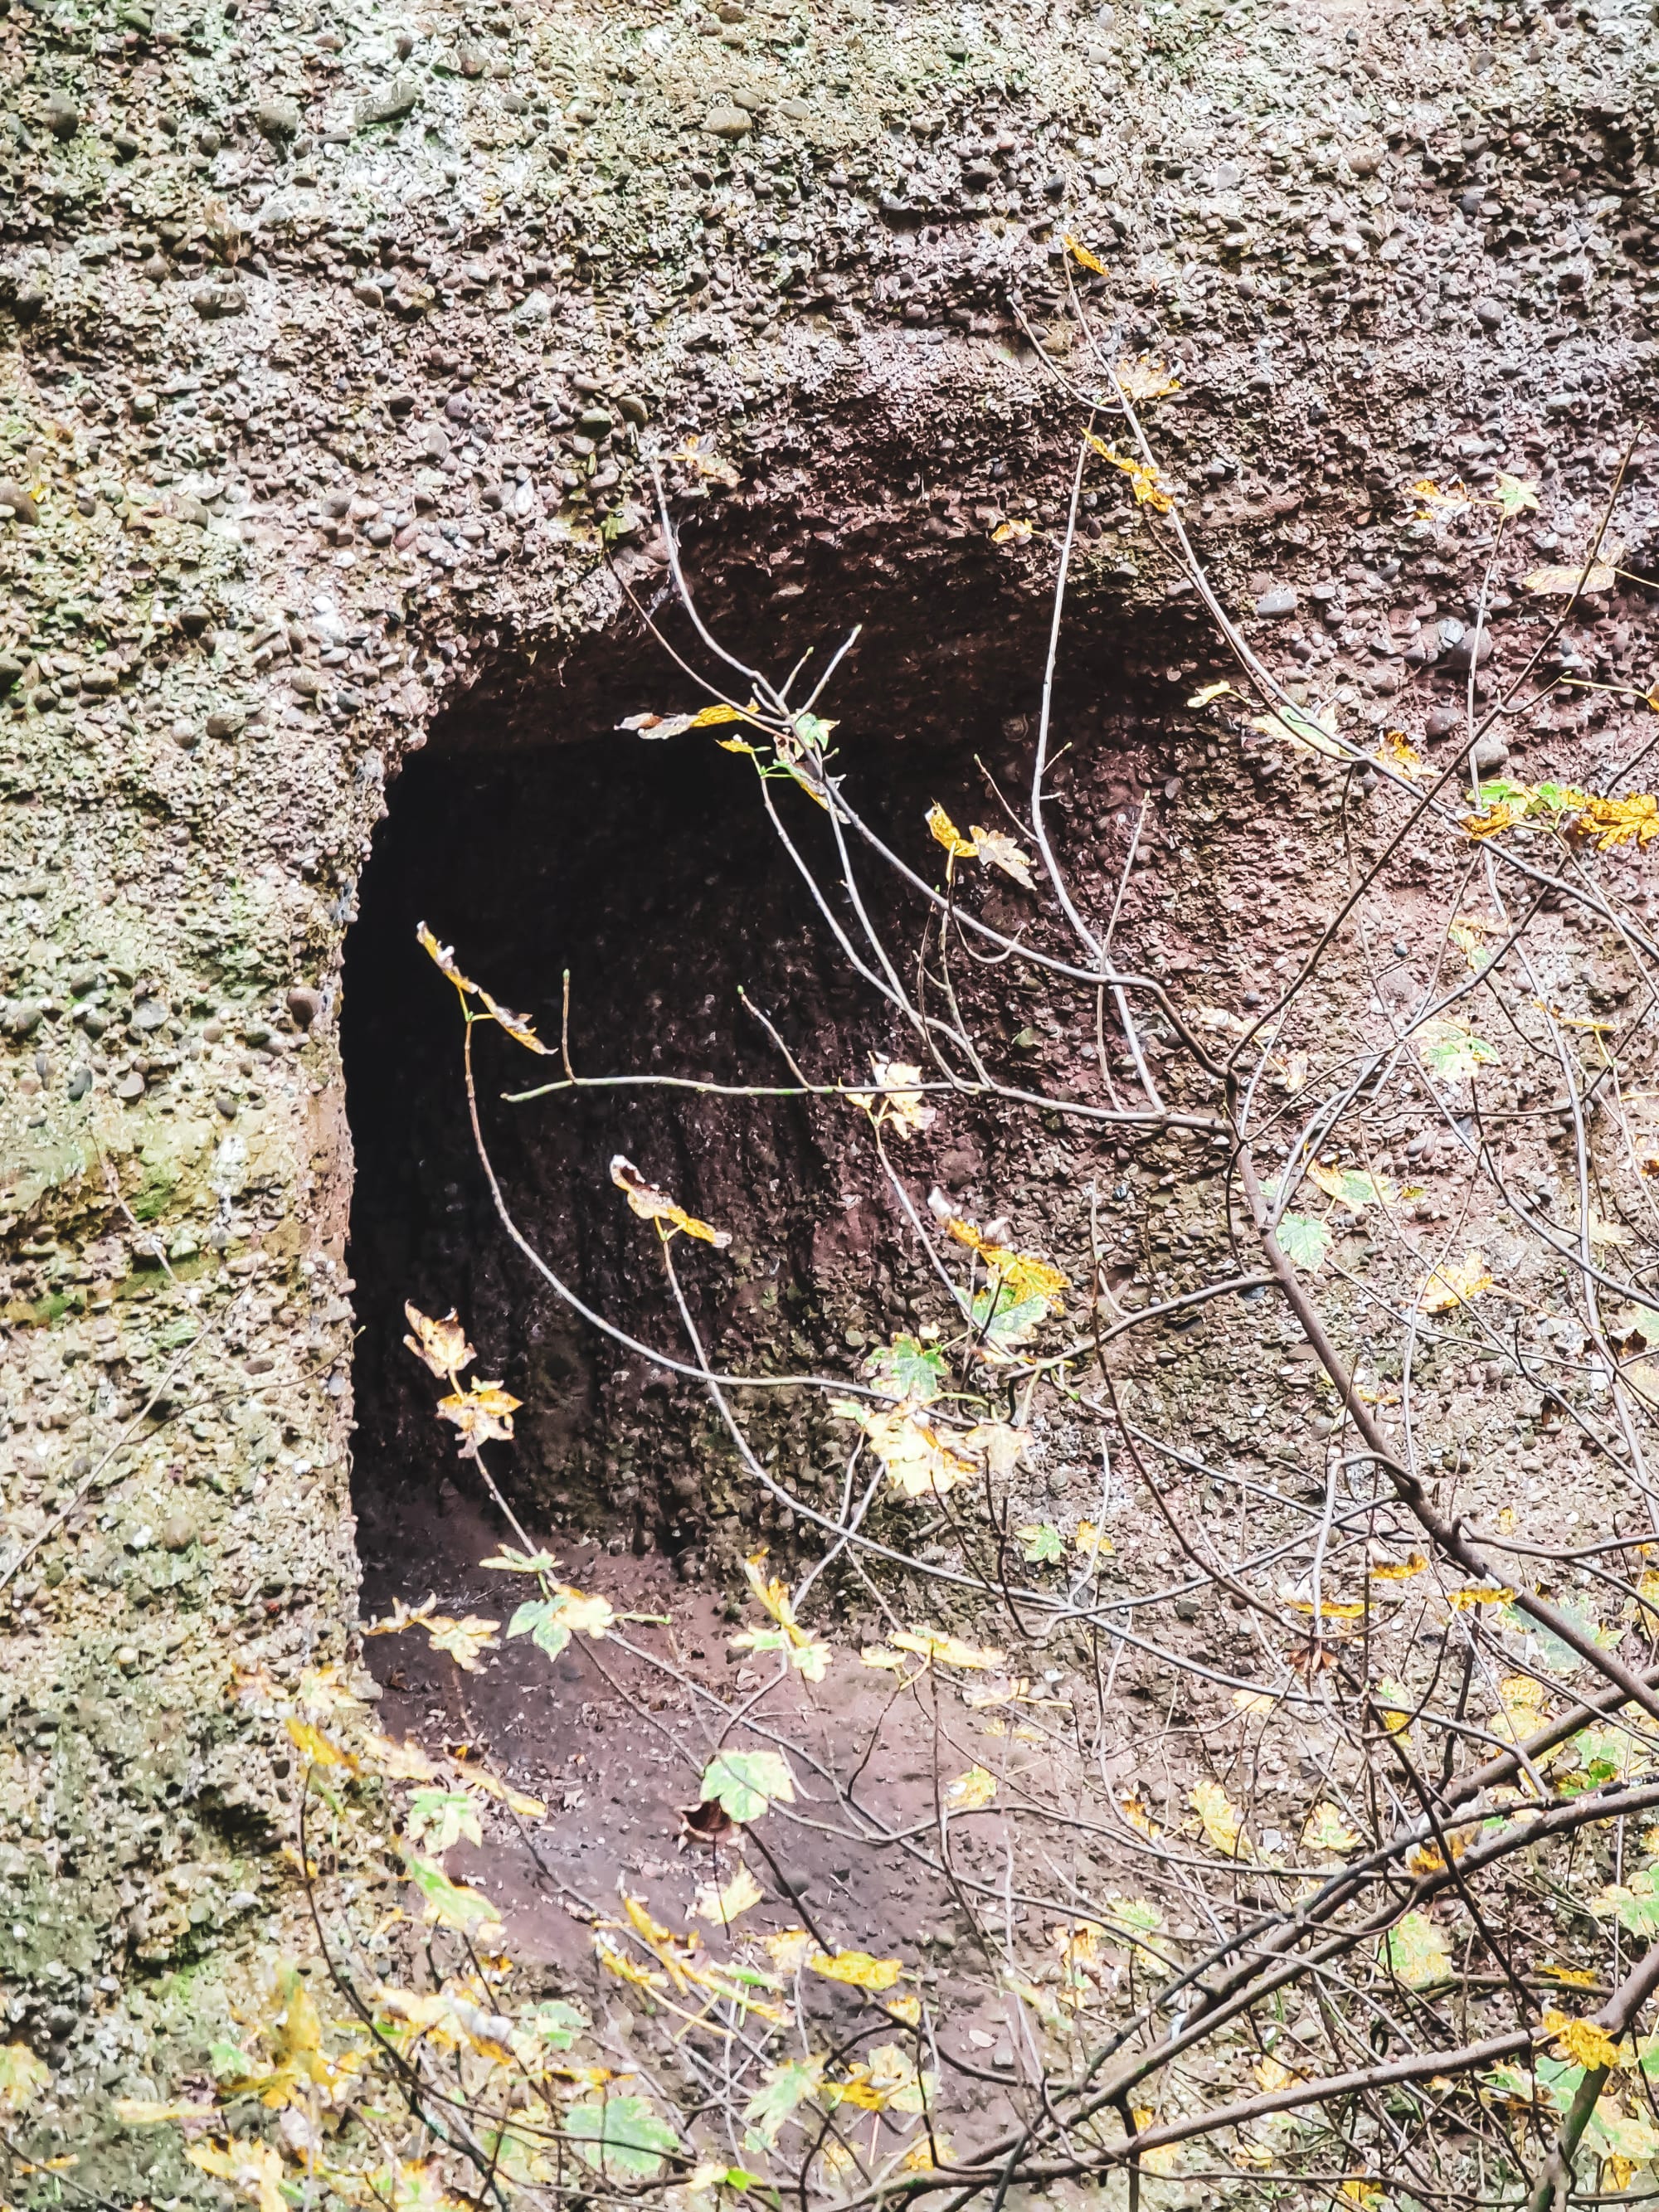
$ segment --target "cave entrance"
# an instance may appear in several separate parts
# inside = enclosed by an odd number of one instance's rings
[[[455,994],[416,942],[423,921],[470,973],[556,1045],[567,969],[572,1060],[580,1076],[675,1074],[720,1084],[787,1084],[789,1072],[749,1006],[762,1007],[818,1080],[865,1072],[872,1051],[914,1056],[894,1017],[853,970],[764,813],[753,764],[707,729],[653,743],[617,727],[629,714],[697,703],[664,648],[628,612],[548,673],[502,653],[440,723],[392,786],[346,950],[342,1037],[356,1165],[349,1262],[356,1286],[355,1493],[368,1606],[409,1596],[416,1529],[440,1556],[472,1542],[432,1524],[459,1498],[481,1494],[434,1412],[432,1381],[404,1346],[405,1299],[434,1315],[458,1308],[487,1376],[523,1401],[514,1444],[495,1449],[496,1476],[529,1522],[674,1562],[683,1577],[778,1526],[772,1507],[744,1493],[698,1386],[666,1378],[572,1313],[503,1229],[469,1129]],[[608,1178],[617,1152],[734,1239],[728,1254],[687,1253],[687,1291],[715,1360],[820,1372],[847,1369],[873,1297],[902,1325],[924,1263],[898,1212],[842,1171],[857,1119],[843,1104],[617,1086],[505,1103],[560,1073],[488,1028],[477,1031],[477,1094],[491,1159],[525,1236],[586,1303],[649,1344],[686,1349],[655,1248]],[[927,582],[757,549],[752,536],[716,563],[702,605],[711,628],[738,653],[781,674],[810,647],[823,657],[864,623],[823,710],[838,718],[838,765],[866,819],[926,868],[929,802],[988,821],[1029,775],[1028,717],[1040,684],[1048,608],[998,555],[976,548]],[[1073,845],[1110,862],[1145,748],[1109,598],[1091,606],[1081,590],[1060,677],[1053,791]],[[968,1192],[991,1170],[992,1139],[954,1113],[939,1141],[907,1161],[917,1182]],[[913,963],[920,912],[878,863],[862,878],[878,922]],[[829,883],[834,857],[823,812],[790,787],[779,801],[799,851]],[[678,648],[708,665],[659,568],[639,580]],[[990,919],[1023,923],[1036,904],[1001,878],[984,893]],[[771,1443],[811,1452],[780,1402]]]
[[[523,1401],[514,1443],[493,1447],[493,1470],[534,1541],[559,1553],[573,1582],[672,1624],[689,1666],[726,1667],[732,1563],[760,1544],[784,1560],[794,1518],[744,1474],[697,1384],[666,1377],[572,1313],[514,1243],[499,1217],[468,1126],[456,994],[416,941],[423,921],[470,974],[557,1045],[567,969],[572,1063],[582,1077],[672,1073],[718,1085],[787,1083],[788,1071],[750,1005],[763,1009],[814,1081],[865,1073],[872,1053],[915,1058],[900,1021],[855,974],[765,814],[752,763],[702,729],[656,743],[617,728],[629,715],[697,703],[658,644],[621,622],[548,673],[502,656],[441,723],[392,786],[347,947],[341,1028],[356,1165],[349,1261],[356,1300],[355,1492],[367,1616],[434,1595],[443,1613],[501,1622],[521,1594],[479,1566],[507,1531],[434,1407],[441,1388],[404,1346],[405,1299],[434,1316],[458,1308],[485,1376]],[[713,1362],[732,1371],[855,1375],[871,1330],[913,1327],[938,1285],[872,1156],[868,1124],[843,1102],[618,1086],[507,1102],[560,1073],[486,1025],[477,1032],[477,1095],[491,1162],[523,1235],[582,1300],[647,1344],[685,1352],[653,1233],[628,1211],[607,1170],[618,1152],[697,1215],[732,1232],[727,1250],[678,1243],[688,1299]],[[721,564],[704,611],[732,649],[779,673],[869,620],[823,709],[837,719],[837,766],[866,820],[931,875],[928,805],[990,823],[1030,773],[1029,716],[1041,679],[1048,606],[988,550],[929,585],[830,570],[780,597],[767,562]],[[499,1835],[489,1869],[530,1948],[568,1956],[573,1927],[546,1882],[562,1854],[570,1897],[592,1898],[676,1826],[685,1776],[653,1778],[657,1752],[614,1646],[570,1645],[552,1667],[524,1640],[502,1644],[481,1674],[462,1674],[414,1633],[371,1643],[388,1726],[490,1748],[517,1783],[564,1809],[529,1847]],[[1051,794],[1085,874],[1121,868],[1146,774],[1146,738],[1115,620],[1083,596],[1062,669]],[[937,1182],[986,1220],[1042,1131],[980,1127],[964,1102],[904,1155],[913,1203]],[[847,1454],[821,1395],[796,1390],[766,1400],[749,1436],[801,1492],[838,1492]],[[978,971],[979,1012],[1011,1049],[1071,1042],[995,969]],[[872,921],[914,964],[921,907],[889,871],[863,872]],[[833,885],[833,848],[824,812],[789,784],[770,787],[802,857]],[[981,912],[1001,927],[1029,926],[1038,902],[1001,878],[975,886]],[[908,1905],[876,1884],[848,1931],[860,1943]]]

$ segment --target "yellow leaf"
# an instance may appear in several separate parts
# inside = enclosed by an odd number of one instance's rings
[[[1505,1587],[1470,1587],[1445,1592],[1445,1602],[1455,1611],[1467,1610],[1486,1606],[1511,1603],[1515,1595],[1514,1589]]]
[[[893,1407],[870,1409],[854,1401],[835,1401],[831,1409],[860,1425],[872,1449],[884,1466],[894,1486],[912,1498],[945,1492],[977,1473],[973,1462],[954,1449],[920,1407],[907,1401]]]
[[[440,969],[455,986],[463,999],[477,998],[482,1002],[489,1016],[525,1048],[544,1056],[549,1049],[538,1039],[527,1018],[513,1013],[456,968],[451,949],[441,945],[423,922],[417,926],[417,940]]]
[[[423,1624],[430,1615],[436,1597],[430,1595],[421,1607],[411,1609],[400,1599],[394,1600],[392,1613],[366,1626],[361,1632],[368,1637],[399,1633],[412,1626]]]
[[[972,830],[976,856],[981,861],[997,867],[1027,890],[1036,890],[1027,857],[1017,842],[1006,834],[975,824]]]
[[[241,2197],[257,2204],[259,2212],[288,2212],[287,2202],[282,2193],[283,2162],[276,2148],[261,2142],[234,2138],[228,2141],[189,2146],[185,2155],[201,2171],[229,2182]]]
[[[1261,2090],[1271,2094],[1288,2087],[1303,2077],[1271,2055],[1263,2055],[1255,2061],[1252,2070]]]
[[[723,702],[709,704],[690,718],[690,726],[693,728],[707,727],[745,719],[741,709]]]
[[[1417,520],[1443,519],[1456,512],[1468,509],[1472,504],[1470,495],[1460,481],[1443,490],[1432,478],[1417,480],[1411,487],[1412,495],[1419,501],[1421,509]]]
[[[1121,359],[1115,368],[1115,379],[1121,391],[1133,403],[1145,404],[1180,390],[1179,381],[1164,367],[1143,355],[1133,360]]]
[[[1346,2178],[1339,2185],[1338,2195],[1343,2203],[1354,2208],[1354,2212],[1375,2212],[1385,2201],[1384,2191],[1379,2184],[1365,2176]]]
[[[1030,541],[1036,526],[1030,520],[1010,518],[995,526],[991,532],[992,542],[999,545],[1013,544],[1023,544]]]
[[[1062,234],[1064,246],[1078,264],[1094,274],[1107,275],[1105,266],[1093,252],[1068,234]]]
[[[815,1972],[852,1987],[878,1992],[891,1988],[902,1973],[902,1961],[896,1959],[878,1959],[864,1950],[839,1950],[832,1955],[816,1949],[806,1961]]]
[[[1405,1737],[1409,1735],[1412,1717],[1418,1702],[1402,1683],[1389,1677],[1378,1684],[1376,1694],[1376,1702],[1385,1727],[1390,1735]]]
[[[941,806],[936,803],[930,807],[926,819],[927,827],[934,839],[954,858],[976,858],[976,848],[974,842],[962,835]]]
[[[1411,1578],[1425,1570],[1428,1562],[1423,1553],[1415,1552],[1404,1562],[1379,1561],[1370,1565],[1370,1571],[1372,1580],[1389,1582]]]
[[[937,1118],[937,1109],[926,1103],[920,1087],[922,1072],[919,1065],[886,1060],[872,1053],[870,1064],[877,1090],[873,1092],[848,1091],[848,1100],[903,1135],[925,1132]]]
[[[1577,825],[1591,837],[1597,848],[1604,852],[1632,842],[1644,850],[1659,834],[1659,799],[1650,793],[1634,793],[1614,799],[1588,797]]]
[[[1622,2063],[1619,2045],[1602,2027],[1589,2019],[1571,2017],[1553,2008],[1545,2011],[1541,2027],[1557,2038],[1553,2055],[1583,2068],[1618,2068]]]
[[[1420,1310],[1429,1314],[1442,1313],[1467,1304],[1494,1285],[1483,1255],[1470,1249],[1461,1265],[1449,1262],[1432,1270],[1419,1302]]]
[[[610,1168],[611,1180],[625,1193],[631,1210],[642,1218],[670,1223],[671,1226],[721,1249],[732,1242],[730,1231],[716,1230],[690,1215],[646,1180],[624,1155],[613,1156]]]
[[[1522,579],[1522,588],[1540,596],[1571,596],[1580,592],[1598,594],[1611,590],[1616,580],[1616,568],[1599,562],[1591,564],[1586,572],[1583,566],[1547,566],[1535,569]]]
[[[500,1382],[476,1380],[465,1389],[441,1399],[435,1410],[439,1418],[456,1426],[460,1434],[459,1454],[463,1458],[478,1458],[481,1444],[491,1440],[510,1440],[514,1434],[512,1416],[522,1403],[503,1389]]]
[[[782,1974],[792,1974],[802,1967],[818,1946],[805,1929],[792,1928],[765,1936],[761,1940],[776,1970]]]
[[[548,1808],[544,1801],[523,1793],[483,1768],[459,1755],[453,1760],[454,1771],[464,1786],[500,1800],[524,1819],[538,1819],[544,1816]]]
[[[1006,1655],[1000,1648],[972,1646],[950,1635],[925,1629],[896,1633],[890,1639],[897,1649],[919,1654],[933,1664],[969,1670],[994,1668],[1003,1664]]]
[[[158,2124],[187,2119],[211,2119],[216,2116],[217,2108],[211,2105],[122,2098],[113,2100],[112,2109],[116,2117],[125,2124],[131,2125]]]
[[[50,2069],[26,2044],[17,2043],[0,2047],[0,2114],[9,2118],[21,2112],[50,2080]]]
[[[1243,1835],[1243,1813],[1234,1805],[1219,1784],[1207,1780],[1198,1784],[1189,1795],[1188,1802],[1199,1816],[1206,1838],[1214,1849],[1229,1857],[1251,1857],[1249,1842]]]
[[[945,1802],[951,1810],[960,1811],[982,1809],[994,1800],[998,1786],[996,1778],[982,1767],[975,1765],[950,1783],[945,1792]]]
[[[1278,1701],[1271,1693],[1240,1688],[1232,1693],[1232,1704],[1239,1712],[1253,1717],[1265,1716],[1274,1710]]]
[[[1402,732],[1390,730],[1384,732],[1382,745],[1382,757],[1398,773],[1413,780],[1422,776],[1429,764],[1412,745]]]
[[[740,480],[735,466],[714,454],[713,435],[689,434],[680,447],[668,458],[680,464],[690,473],[707,481],[717,482],[729,488],[735,488]]]
[[[335,1744],[313,1725],[304,1721],[290,1717],[283,1723],[290,1739],[304,1757],[314,1765],[343,1768],[353,1772],[359,1771],[359,1761],[351,1754]]]
[[[1161,514],[1171,512],[1175,502],[1170,494],[1161,485],[1158,465],[1121,454],[1093,434],[1089,434],[1089,443],[1100,456],[1128,478],[1135,502]]]
[[[698,1887],[692,1908],[694,1916],[721,1926],[728,1926],[742,1914],[763,1901],[763,1893],[748,1866],[740,1863],[731,1880],[722,1887],[711,1883]]]
[[[921,2019],[921,2000],[915,1995],[901,1995],[888,1998],[886,2009],[889,2013],[913,2027],[919,2025]]]
[[[1163,1831],[1153,1819],[1140,1793],[1136,1790],[1120,1802],[1120,1809],[1127,1824],[1150,1839],[1156,1839]]]
[[[975,1225],[951,1214],[945,1210],[944,1224],[951,1236],[975,1252],[1015,1305],[1042,1297],[1055,1314],[1064,1310],[1060,1294],[1069,1285],[1066,1275],[1034,1255],[988,1242]]]
[[[1200,690],[1188,699],[1186,703],[1189,708],[1199,708],[1210,703],[1222,696],[1231,694],[1236,696],[1235,688],[1226,679],[1218,679],[1201,687]]]
[[[449,1654],[465,1671],[480,1672],[480,1655],[497,1645],[495,1632],[500,1622],[470,1614],[461,1620],[435,1614],[425,1622],[432,1648]]]
[[[1366,1610],[1364,1601],[1359,1600],[1348,1601],[1321,1597],[1316,1604],[1312,1596],[1291,1589],[1281,1589],[1279,1595],[1282,1601],[1291,1610],[1311,1615],[1316,1612],[1321,1618],[1344,1620],[1362,1619]]]
[[[453,1309],[441,1319],[434,1320],[421,1313],[411,1303],[406,1303],[404,1311],[413,1334],[404,1338],[404,1344],[440,1378],[454,1381],[459,1370],[471,1364],[477,1356]]]
[[[1079,1522],[1073,1540],[1075,1550],[1079,1556],[1093,1564],[1115,1553],[1115,1547],[1111,1540],[1091,1520],[1085,1519]]]

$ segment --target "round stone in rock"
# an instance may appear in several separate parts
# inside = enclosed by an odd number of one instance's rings
[[[0,507],[9,511],[11,516],[19,525],[33,526],[39,524],[40,514],[35,500],[24,486],[11,479],[0,478]]]
[[[1475,314],[1481,325],[1487,330],[1495,330],[1503,323],[1508,312],[1506,303],[1494,295],[1486,295],[1475,302]]]
[[[1274,586],[1256,599],[1254,610],[1260,617],[1280,618],[1293,615],[1297,611],[1298,603],[1297,591],[1291,586]]]
[[[135,1069],[119,1077],[113,1086],[115,1096],[125,1103],[132,1103],[143,1095],[145,1086],[145,1078]]]
[[[212,711],[207,717],[205,727],[208,736],[216,739],[232,738],[239,735],[246,725],[246,715],[240,709],[228,708]]]
[[[352,289],[355,299],[362,305],[372,310],[379,310],[383,307],[385,296],[380,287],[370,280],[363,279],[354,283]]]
[[[1448,707],[1438,707],[1431,711],[1425,724],[1425,736],[1433,740],[1443,739],[1452,733],[1459,726],[1462,717],[1457,709]]]
[[[749,134],[754,126],[752,116],[733,105],[713,106],[705,118],[702,127],[708,133],[726,141],[734,141]]]
[[[1509,759],[1509,750],[1506,742],[1500,733],[1493,732],[1482,737],[1473,748],[1471,757],[1472,764],[1478,774],[1485,775],[1492,773],[1506,765]]]
[[[47,97],[43,108],[43,118],[48,130],[58,139],[66,141],[76,135],[80,126],[80,112],[74,101],[63,91],[54,91]]]
[[[216,1109],[222,1117],[228,1121],[234,1121],[237,1116],[239,1110],[238,1102],[230,1093],[222,1091],[216,1094],[215,1103]]]
[[[273,142],[294,137],[299,133],[301,125],[301,112],[296,102],[278,98],[261,101],[254,110],[254,124],[263,136]]]
[[[402,77],[383,91],[365,99],[356,108],[356,121],[360,128],[401,119],[413,111],[419,99],[419,85],[415,80]]]
[[[91,1070],[84,1066],[76,1068],[70,1076],[67,1088],[67,1097],[71,1103],[77,1102],[89,1092],[93,1085],[93,1078]]]
[[[310,1030],[322,1010],[322,995],[312,987],[296,986],[288,991],[285,1002],[289,1014],[301,1029]]]
[[[1450,642],[1444,656],[1444,665],[1449,670],[1467,672],[1470,668],[1483,665],[1491,655],[1492,643],[1490,631],[1484,629],[1465,631],[1456,641]]]

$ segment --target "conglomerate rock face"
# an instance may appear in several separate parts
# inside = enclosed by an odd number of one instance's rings
[[[679,699],[670,665],[623,641],[626,598],[661,594],[653,460],[696,569],[763,641],[862,611],[900,653],[918,729],[951,653],[978,696],[1032,667],[1081,413],[1034,349],[1092,386],[1066,303],[1067,262],[1112,358],[1152,352],[1181,377],[1157,418],[1161,459],[1226,604],[1352,721],[1450,728],[1436,670],[1466,668],[1479,577],[1409,496],[1413,478],[1538,481],[1542,556],[1583,546],[1632,422],[1653,410],[1659,280],[1652,27],[1638,7],[1270,9],[1178,0],[1085,11],[770,0],[526,7],[10,0],[0,141],[0,1101],[5,1443],[0,1461],[0,1963],[9,2024],[53,2069],[30,2142],[121,2202],[205,2185],[115,2124],[112,2099],[157,2094],[201,2065],[251,1957],[295,1920],[281,1712],[304,1669],[361,1684],[349,1470],[352,1305],[343,1247],[352,1173],[337,1043],[343,939],[388,783],[431,729],[452,745],[548,744]],[[1079,605],[1155,750],[1207,647],[1192,597],[1109,472],[1085,495]],[[1567,640],[1580,665],[1616,679],[1636,647],[1618,598],[1586,610]],[[1496,666],[1528,643],[1528,610],[1491,599]],[[1582,705],[1553,724],[1564,746],[1599,727]]]

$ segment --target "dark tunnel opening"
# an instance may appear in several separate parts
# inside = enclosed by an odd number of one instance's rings
[[[496,1212],[468,1122],[457,994],[416,942],[424,921],[459,964],[558,1048],[567,969],[571,1058],[579,1076],[669,1073],[721,1084],[787,1085],[790,1072],[751,1007],[763,1009],[815,1081],[861,1076],[873,1051],[915,1058],[901,1024],[853,969],[765,816],[752,761],[720,747],[720,727],[653,743],[616,728],[625,714],[699,703],[660,647],[631,622],[574,656],[558,682],[503,658],[393,784],[348,943],[341,1030],[356,1166],[349,1255],[356,1304],[355,1495],[369,1603],[409,1595],[408,1530],[479,1490],[433,1409],[441,1389],[404,1346],[405,1298],[431,1315],[458,1308],[486,1376],[523,1401],[514,1444],[495,1449],[495,1474],[532,1527],[581,1529],[616,1549],[664,1553],[692,1577],[708,1557],[791,1534],[792,1519],[745,1486],[698,1384],[668,1378],[573,1314],[514,1243]],[[477,1099],[491,1161],[520,1230],[583,1300],[641,1339],[684,1357],[686,1345],[648,1225],[631,1216],[607,1169],[617,1152],[733,1239],[727,1252],[678,1247],[693,1316],[715,1361],[767,1371],[855,1371],[872,1304],[902,1323],[926,1285],[924,1261],[897,1206],[872,1197],[858,1117],[844,1103],[614,1086],[507,1103],[501,1095],[558,1080],[561,1067],[483,1026],[475,1033]],[[981,582],[925,602],[871,592],[877,617],[825,702],[854,803],[914,865],[931,872],[928,805],[996,820],[1000,790],[1018,804],[1041,665],[1046,606]],[[1084,608],[1060,673],[1051,792],[1064,837],[1094,865],[1118,866],[1146,771],[1146,638],[1129,668],[1110,611]],[[710,592],[710,622],[775,667],[840,641],[836,593],[774,606],[749,581]],[[969,1203],[1009,1171],[1009,1134],[956,1113],[905,1164],[917,1194],[939,1181]],[[914,962],[920,908],[864,854],[860,863],[876,922]],[[798,790],[771,786],[791,837],[823,878],[834,855],[823,814]],[[783,1394],[761,1416],[759,1442],[810,1463],[817,1419]],[[1001,877],[975,895],[1000,927],[1030,924],[1038,902]],[[992,1015],[1016,1049],[1035,1012],[1011,1000]]]

